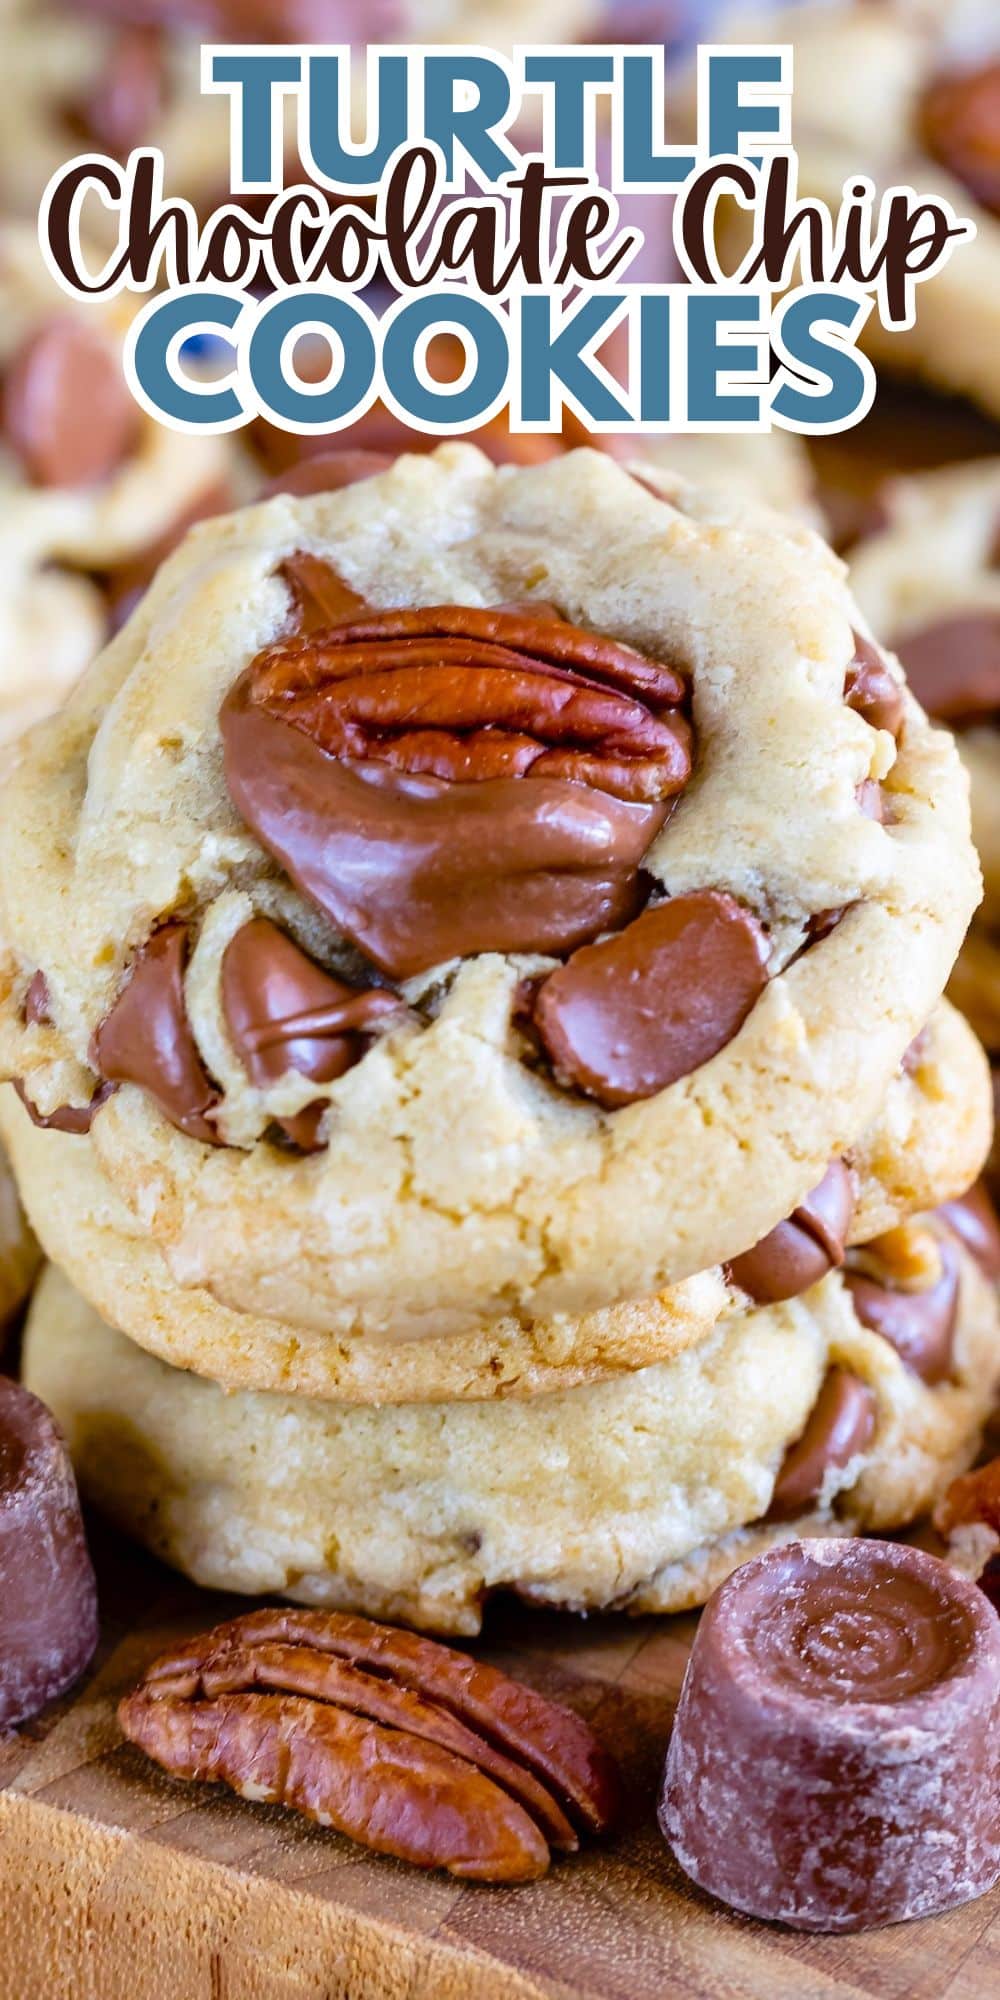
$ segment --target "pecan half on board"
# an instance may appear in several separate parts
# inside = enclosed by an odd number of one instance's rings
[[[577,628],[546,604],[479,608],[451,605],[380,611],[360,604],[331,571],[323,587],[317,558],[299,555],[282,566],[301,620],[298,634],[259,653],[229,692],[220,715],[228,788],[240,815],[301,891],[389,978],[405,978],[449,959],[483,951],[564,953],[635,918],[647,898],[641,862],[691,773],[691,730],[680,708],[688,689],[681,673],[614,640]]]
[[[575,1852],[581,1832],[602,1833],[616,1817],[620,1787],[618,1769],[582,1719],[494,1669],[429,1639],[349,1615],[278,1608],[242,1615],[155,1662],[117,1711],[124,1734],[175,1777],[223,1782],[248,1799],[285,1804],[379,1852],[480,1881],[517,1882],[545,1874],[552,1850]]]

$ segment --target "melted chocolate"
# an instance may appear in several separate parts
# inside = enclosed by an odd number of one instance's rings
[[[819,1185],[791,1214],[750,1250],[730,1262],[730,1278],[758,1304],[774,1303],[799,1295],[844,1262],[846,1239],[853,1211],[853,1193],[850,1172],[841,1160],[834,1161]]]
[[[868,1385],[844,1368],[836,1366],[829,1370],[801,1437],[788,1448],[778,1474],[766,1520],[789,1521],[805,1513],[820,1496],[829,1470],[842,1468],[867,1447],[876,1432],[877,1399]]]
[[[940,1241],[941,1272],[934,1284],[921,1291],[905,1291],[860,1272],[847,1272],[844,1281],[861,1324],[888,1341],[908,1368],[930,1386],[947,1380],[952,1370],[959,1297],[959,1264],[953,1244]]]
[[[855,631],[855,654],[845,678],[845,700],[848,706],[860,714],[874,728],[886,730],[894,736],[898,736],[906,707],[903,691],[878,648]]]
[[[986,1186],[980,1181],[962,1197],[942,1204],[936,1212],[976,1261],[987,1278],[1000,1280],[1000,1222]]]
[[[579,950],[540,986],[535,1005],[535,1028],[560,1080],[611,1108],[651,1096],[710,1060],[736,1035],[767,983],[765,934],[754,917],[729,895],[701,890],[669,900],[642,915],[617,936]]]
[[[182,980],[187,952],[187,925],[173,921],[160,928],[137,953],[125,985],[93,1037],[92,1060],[99,1073],[110,1082],[136,1084],[153,1098],[170,1122],[189,1137],[208,1144],[221,1144],[211,1118],[220,1096],[202,1060],[187,1017]]]
[[[329,974],[301,950],[285,932],[265,918],[254,918],[235,935],[222,960],[222,999],[227,1025],[235,1047],[253,1083],[263,1089],[293,1069],[318,1082],[330,1082],[351,1068],[364,1054],[371,1030],[391,1016],[399,1016],[403,1003],[392,993],[375,989],[360,992]],[[303,1150],[316,1150],[326,1102],[322,1100],[279,1122],[288,1137]]]

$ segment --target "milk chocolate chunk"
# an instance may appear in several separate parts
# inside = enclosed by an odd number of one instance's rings
[[[263,1089],[293,1069],[318,1082],[332,1082],[362,1058],[372,1029],[406,1010],[397,996],[382,989],[357,990],[329,974],[296,945],[284,931],[265,918],[254,918],[235,934],[222,960],[222,1003],[230,1035],[253,1083]],[[294,1116],[278,1121],[289,1138],[304,1150],[314,1150],[318,1143],[318,1127],[327,1105],[322,1099]]]
[[[990,212],[1000,216],[1000,58],[976,67],[966,67],[944,73],[930,84],[919,107],[919,130],[927,150]]]
[[[98,1638],[96,1585],[84,1533],[77,1490],[65,1441],[48,1409],[36,1397],[12,1381],[0,1378],[0,1603],[0,1730],[26,1721],[79,1677],[93,1654]]]
[[[806,1512],[821,1496],[829,1471],[846,1467],[872,1441],[876,1426],[877,1405],[873,1391],[853,1373],[837,1365],[828,1370],[812,1412],[799,1439],[788,1448],[777,1477],[766,1519],[770,1521],[791,1520]]]
[[[984,609],[950,614],[902,635],[895,645],[915,697],[930,715],[957,728],[989,719],[1000,710],[1000,611]]]
[[[281,494],[300,496],[338,491],[390,469],[395,461],[394,454],[365,450],[328,450],[307,456],[276,475],[265,485],[263,497],[268,498]]]
[[[984,1182],[977,1182],[964,1196],[940,1205],[936,1213],[976,1261],[987,1278],[1000,1280],[1000,1221]]]
[[[954,1246],[942,1239],[940,1245],[941,1273],[934,1283],[920,1292],[881,1283],[866,1273],[849,1271],[844,1280],[860,1322],[891,1345],[909,1369],[930,1386],[946,1380],[951,1374],[959,1297],[959,1264]]]
[[[676,709],[687,690],[677,670],[551,616],[551,609],[444,606],[384,612],[349,607],[359,599],[315,557],[299,554],[281,566],[310,635],[287,640],[259,655],[229,693],[220,715],[228,789],[244,820],[308,898],[387,975],[402,979],[448,959],[483,951],[561,953],[632,920],[647,899],[640,864],[691,770],[690,728]]]
[[[95,485],[113,473],[133,446],[140,420],[138,409],[129,394],[118,357],[97,328],[70,316],[52,320],[29,337],[13,359],[4,380],[2,421],[3,433],[33,482],[44,487],[74,488]]]
[[[92,1059],[100,1074],[111,1083],[134,1082],[154,1099],[170,1122],[191,1138],[215,1145],[221,1142],[210,1117],[220,1098],[201,1057],[187,1017],[183,981],[187,950],[187,925],[176,920],[161,927],[137,953],[123,989],[93,1036]]]
[[[539,987],[534,1023],[558,1079],[612,1109],[653,1095],[708,1061],[736,1035],[767,983],[765,934],[754,917],[730,896],[716,891],[698,891],[672,899],[646,912],[617,936],[579,950]]]
[[[921,1550],[872,1541],[810,1540],[777,1547],[737,1569],[709,1601],[698,1626],[668,1751],[660,1809],[660,1825],[680,1865],[706,1892],[747,1913],[810,1931],[850,1932],[941,1911],[986,1892],[1000,1876],[1000,1828],[996,1808],[1000,1770],[1000,1620],[976,1587]]]
[[[51,1023],[49,990],[44,972],[37,970],[33,975],[28,987],[24,1005],[25,1021],[31,1025],[47,1025]]]
[[[853,1192],[850,1174],[842,1160],[834,1161],[815,1190],[785,1219],[753,1248],[729,1263],[731,1280],[760,1304],[770,1304],[799,1295],[843,1262],[847,1235],[853,1211]]]
[[[886,730],[894,736],[899,734],[905,707],[903,691],[878,648],[862,635],[854,632],[855,654],[846,674],[844,694],[847,705],[862,715],[873,728]]]

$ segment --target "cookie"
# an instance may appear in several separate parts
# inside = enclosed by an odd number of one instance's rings
[[[138,557],[199,510],[230,504],[230,444],[223,438],[180,436],[145,416],[131,398],[122,373],[121,348],[129,308],[75,304],[59,291],[43,266],[34,232],[25,226],[0,224],[0,685],[0,744],[55,708],[103,644],[112,620],[117,586]]]
[[[996,107],[1000,65],[1000,30],[991,0],[957,0],[957,4],[912,5],[909,0],[835,0],[830,6],[768,10],[737,7],[712,34],[714,42],[792,44],[794,52],[792,140],[799,157],[799,193],[821,198],[836,212],[846,182],[862,173],[883,190],[902,185],[949,202],[958,216],[975,222],[976,237],[960,245],[944,269],[917,289],[916,321],[911,329],[886,331],[874,311],[864,329],[863,344],[879,366],[967,396],[993,415],[1000,414],[1000,155],[997,144]],[[728,225],[737,245],[745,227],[734,213]]]
[[[184,1287],[203,1286],[227,1307],[347,1335],[480,1326],[491,1318],[574,1316],[655,1293],[741,1253],[790,1212],[861,1133],[940,994],[979,893],[963,775],[951,738],[931,728],[863,629],[840,566],[817,539],[683,513],[601,455],[583,450],[531,469],[495,468],[469,447],[447,447],[332,494],[280,498],[194,528],[63,712],[35,733],[11,779],[0,843],[0,924],[5,942],[0,1061],[40,1119],[87,1125],[101,1168]]]
[[[609,1381],[526,1401],[349,1410],[334,1404],[244,1392],[233,1395],[160,1362],[104,1325],[54,1268],[45,1274],[32,1309],[25,1348],[25,1379],[53,1408],[67,1434],[83,1490],[119,1524],[204,1585],[360,1610],[445,1632],[476,1632],[487,1594],[503,1587],[540,1603],[575,1609],[673,1610],[701,1602],[722,1575],[763,1544],[800,1535],[899,1527],[929,1507],[973,1454],[1000,1374],[1000,1327],[994,1286],[948,1228],[933,1220],[900,1231],[849,1276],[832,1275],[800,1300],[727,1317],[707,1338],[672,1361]]]
[[[0,1119],[27,1206],[48,1253],[106,1318],[163,1359],[236,1388],[255,1388],[366,1404],[521,1397],[562,1389],[670,1358],[699,1341],[732,1305],[810,1287],[841,1256],[843,1245],[886,1231],[911,1212],[959,1193],[979,1170],[990,1142],[991,1100],[985,1061],[967,1025],[948,1005],[941,1005],[890,1085],[879,1117],[840,1167],[829,1170],[807,1212],[789,1218],[748,1257],[695,1275],[654,1295],[575,1318],[565,1314],[533,1318],[510,1313],[474,1327],[436,1319],[413,1326],[410,1337],[332,1334],[324,1324],[235,1311],[204,1288],[177,1285],[159,1248],[104,1175],[87,1138],[37,1128],[10,1089],[0,1090]]]
[[[990,1049],[1000,1050],[1000,566],[1000,457],[888,482],[882,499],[887,523],[882,532],[860,543],[851,555],[851,582],[863,610],[899,653],[913,690],[925,707],[954,729],[971,780],[973,832],[983,869],[985,897],[952,979],[951,992]]]
[[[28,1296],[42,1263],[41,1250],[22,1209],[14,1177],[4,1153],[0,1149],[0,1343]]]

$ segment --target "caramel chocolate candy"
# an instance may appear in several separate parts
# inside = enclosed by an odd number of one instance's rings
[[[919,108],[918,122],[920,133],[928,152],[959,180],[981,205],[995,215],[1000,215],[1000,58],[974,68],[965,68],[943,74],[934,80],[925,93]]]
[[[936,1213],[976,1261],[987,1278],[1000,1280],[1000,1222],[984,1182],[977,1182],[964,1196],[940,1205]]]
[[[34,483],[48,487],[76,488],[98,484],[117,468],[133,445],[140,421],[138,408],[130,397],[117,355],[97,328],[70,316],[53,320],[33,334],[14,357],[4,381],[2,427],[8,442]]]
[[[847,705],[863,716],[873,728],[886,730],[895,737],[899,734],[905,707],[904,693],[878,648],[863,636],[855,632],[855,655],[847,671],[844,694]]]
[[[727,893],[699,891],[671,899],[646,912],[617,936],[583,948],[539,987],[533,1022],[559,1080],[612,1109],[653,1095],[708,1061],[735,1036],[767,983],[765,934],[755,918]]]
[[[975,1586],[920,1550],[871,1541],[811,1540],[775,1548],[738,1569],[711,1598],[698,1627],[668,1751],[659,1824],[682,1868],[705,1891],[744,1912],[812,1931],[855,1931],[951,1908],[987,1891],[1000,1875],[1000,1828],[996,1808],[1000,1770],[1000,1620]]]
[[[453,958],[484,951],[562,953],[636,916],[647,895],[640,864],[690,772],[690,729],[683,717],[670,713],[687,691],[677,670],[552,616],[551,608],[442,606],[383,612],[359,609],[357,595],[313,556],[299,553],[281,566],[311,635],[282,642],[258,656],[227,696],[220,715],[228,787],[244,820],[307,897],[385,973],[399,980]]]
[[[318,1082],[330,1082],[344,1073],[364,1055],[368,1034],[377,1023],[404,1010],[402,1001],[389,991],[354,989],[321,968],[280,928],[265,918],[254,918],[238,931],[228,946],[222,960],[222,1005],[231,1038],[253,1082],[263,1089],[293,1069]],[[279,1121],[287,1136],[304,1150],[314,1150],[318,1143],[318,1127],[327,1105],[322,1099],[294,1116]]]
[[[847,1466],[872,1441],[876,1426],[877,1405],[873,1391],[854,1374],[838,1365],[828,1371],[816,1402],[800,1438],[788,1448],[776,1480],[766,1521],[787,1521],[802,1515],[820,1498],[829,1471]]]
[[[959,1297],[959,1264],[954,1245],[940,1241],[941,1274],[932,1285],[921,1291],[906,1290],[883,1283],[861,1272],[849,1271],[844,1278],[856,1313],[861,1323],[887,1341],[898,1353],[906,1366],[930,1386],[948,1379],[951,1372]]]
[[[187,951],[187,925],[174,921],[158,929],[137,954],[125,985],[93,1037],[91,1061],[108,1083],[132,1082],[152,1096],[170,1122],[189,1137],[211,1144],[221,1143],[210,1117],[220,1097],[202,1060],[187,1017],[182,981]]]
[[[834,1161],[815,1190],[782,1222],[750,1250],[730,1262],[729,1277],[758,1304],[774,1303],[799,1295],[844,1261],[846,1238],[853,1211],[853,1192],[850,1174],[842,1160]]]
[[[15,1383],[0,1377],[0,1600],[4,1609],[0,1625],[0,1730],[26,1720],[78,1678],[94,1653],[98,1635],[96,1585],[86,1544],[75,1482],[64,1439],[44,1403]]]
[[[991,718],[1000,708],[1000,611],[983,609],[946,615],[897,639],[896,647],[912,690],[927,713],[957,729]]]

